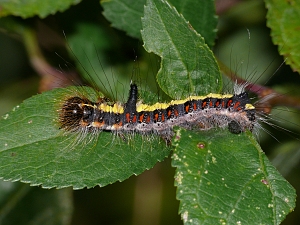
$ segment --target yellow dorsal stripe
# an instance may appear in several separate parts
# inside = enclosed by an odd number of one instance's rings
[[[254,108],[256,107],[251,104],[246,104],[245,106],[245,110],[247,110],[256,109]]]
[[[210,93],[211,94],[209,94],[205,96],[189,96],[188,98],[181,100],[172,100],[171,102],[167,103],[156,103],[152,105],[144,104],[137,104],[137,112],[146,111],[152,111],[157,110],[166,109],[170,106],[175,105],[179,105],[192,100],[203,100],[207,98],[215,98],[219,99],[230,98],[234,96],[230,94],[223,95]],[[115,103],[114,105],[108,105],[105,103],[100,103],[102,104],[98,105],[98,109],[104,111],[102,112],[116,113],[120,114],[124,113],[124,107],[123,105],[119,103]],[[250,110],[256,108],[251,104],[246,104],[245,106],[245,110]],[[96,108],[96,105],[85,104],[84,105]]]
[[[120,103],[116,103],[112,106],[108,105],[104,103],[100,104],[98,107],[98,109],[101,110],[105,112],[114,113],[120,114],[124,113],[124,108]]]

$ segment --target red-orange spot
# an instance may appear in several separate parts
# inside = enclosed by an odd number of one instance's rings
[[[170,117],[172,113],[173,112],[169,109],[167,112],[167,116]]]
[[[193,107],[194,111],[198,110],[197,109],[197,104],[195,103],[194,102]]]
[[[141,114],[139,117],[139,122],[143,122],[144,116],[144,114]]]
[[[148,115],[146,119],[146,122],[149,123],[150,121],[150,116]]]
[[[229,108],[232,103],[232,100],[229,100],[227,104],[227,108],[228,106]]]
[[[238,103],[235,103],[234,108],[235,109],[237,109],[240,104],[240,102],[236,102]]]
[[[126,123],[129,123],[130,121],[130,113],[126,113],[125,118]]]
[[[161,122],[164,122],[165,120],[165,115],[163,113],[161,117]]]
[[[218,107],[220,103],[218,100],[215,104],[216,107]]]
[[[189,111],[189,107],[190,109],[189,105],[186,105],[185,108],[185,112],[188,113]]]
[[[176,109],[174,109],[174,114],[177,118],[179,115],[178,110]]]
[[[137,117],[138,116],[134,115],[132,121],[134,123],[138,122],[137,121]]]
[[[213,107],[213,102],[211,100],[209,103],[210,108],[211,107]]]
[[[155,113],[154,116],[154,121],[158,121],[159,115],[158,117],[158,113]]]
[[[202,104],[202,108],[205,108],[207,103],[205,100]]]

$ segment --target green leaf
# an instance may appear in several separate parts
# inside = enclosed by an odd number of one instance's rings
[[[27,184],[6,182],[0,181],[0,213],[1,211],[0,220],[0,224],[13,225],[17,224],[28,225],[38,224],[49,225],[65,225],[70,224],[73,206],[72,203],[72,190],[70,189],[54,190],[56,189],[49,190],[45,190],[35,187],[31,187]]]
[[[144,12],[144,16],[141,21],[143,26],[142,35],[145,49],[149,52],[153,52],[161,57],[161,68],[157,75],[157,80],[161,87],[171,98],[176,99],[192,95],[203,95],[212,92],[219,92],[222,84],[222,80],[217,63],[209,47],[205,44],[204,40],[185,20],[175,9],[166,2],[159,0],[148,0]]]
[[[144,5],[146,4],[146,0],[141,0],[137,1],[133,0],[102,0],[101,3],[104,9],[103,15],[111,22],[113,27],[125,31],[128,35],[136,38],[141,39],[141,34],[140,32],[142,28],[141,19],[140,19],[143,15]],[[170,2],[177,10],[180,13],[185,17],[194,28],[199,33],[203,36],[207,44],[211,47],[213,46],[216,35],[217,16],[215,14],[215,5],[214,1],[210,0],[211,1],[203,0],[198,1],[190,0],[172,0],[168,2]]]
[[[170,153],[170,148],[166,146],[165,141],[157,137],[136,135],[131,136],[125,135],[120,137],[114,135],[110,132],[102,132],[98,136],[90,134],[81,136],[81,137],[76,134],[68,134],[59,129],[58,118],[58,111],[67,98],[74,95],[85,96],[94,101],[103,95],[94,92],[91,88],[83,87],[71,87],[66,89],[58,89],[38,95],[32,97],[23,102],[20,106],[15,107],[10,113],[6,114],[0,122],[0,177],[5,180],[16,181],[20,181],[34,185],[40,185],[46,188],[50,188],[55,187],[60,188],[71,186],[75,189],[88,188],[98,185],[103,186],[118,181],[122,181],[134,174],[136,175],[141,173],[145,170],[153,167],[157,161],[163,160]]]
[[[49,15],[52,14],[52,15],[58,12],[62,12],[69,8],[72,5],[78,4],[81,0],[58,0],[54,1],[50,0],[42,0],[44,1],[36,0],[16,0],[14,1],[0,0],[0,17],[6,16],[8,15],[21,16],[22,18],[26,18],[31,17],[36,15],[42,18],[44,18]]]
[[[300,71],[300,46],[299,41],[300,37],[299,33],[300,21],[300,0],[292,1],[271,0],[266,0],[266,6],[268,10],[267,17],[267,24],[271,29],[271,35],[274,43],[279,46],[279,50],[280,54],[286,57],[286,63],[290,65],[294,71]]]
[[[113,27],[125,31],[128,35],[136,38],[141,39],[140,29],[142,29],[141,20],[140,18],[143,16],[143,8],[145,4],[146,0],[137,0],[139,1],[133,0],[101,0],[101,4],[104,10],[103,15],[111,22]]]
[[[250,224],[279,224],[286,216],[290,212],[294,209],[296,194],[294,189],[278,172],[271,164],[252,135],[248,132],[236,135],[224,130],[214,130],[202,132],[186,131],[182,129],[178,129],[174,143],[176,147],[174,151],[172,165],[176,168],[175,183],[177,187],[177,197],[180,201],[180,211],[184,224]]]
[[[178,12],[184,16],[184,17],[198,33],[202,35],[208,45],[208,46],[212,47],[214,44],[217,28],[216,30],[218,20],[216,15],[215,8],[215,1],[211,0],[169,0],[170,3],[176,8]]]

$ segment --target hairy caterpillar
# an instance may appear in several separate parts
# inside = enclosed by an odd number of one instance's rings
[[[173,135],[172,129],[175,125],[190,129],[207,130],[216,127],[228,127],[229,131],[233,133],[240,133],[247,129],[252,131],[256,122],[255,107],[251,104],[247,93],[243,91],[230,95],[209,94],[205,96],[189,96],[188,98],[180,100],[174,100],[168,103],[158,103],[151,105],[143,104],[138,102],[138,88],[136,84],[131,84],[128,100],[124,105],[117,103],[110,105],[102,99],[100,102],[93,102],[87,99],[76,96],[68,98],[63,104],[59,116],[59,122],[62,129],[72,132],[87,133],[91,133],[96,134],[102,131],[111,131],[117,133],[126,133],[157,134],[161,136],[169,143]]]

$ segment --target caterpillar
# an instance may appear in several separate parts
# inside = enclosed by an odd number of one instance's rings
[[[136,84],[131,84],[127,102],[123,105],[119,103],[110,104],[103,98],[98,102],[93,102],[86,98],[75,96],[67,98],[63,104],[59,114],[59,118],[60,128],[70,132],[78,132],[82,134],[89,133],[97,134],[103,131],[110,131],[114,133],[139,133],[144,135],[151,134],[158,134],[169,144],[174,134],[172,130],[173,126],[179,126],[188,129],[207,130],[216,127],[224,128],[228,126],[229,132],[237,134],[248,130],[253,131],[256,123],[256,116],[255,107],[251,104],[247,93],[241,88],[239,93],[231,95],[209,94],[205,96],[189,96],[188,98],[180,100],[173,100],[168,103],[157,103],[149,105],[138,102],[138,88]]]

